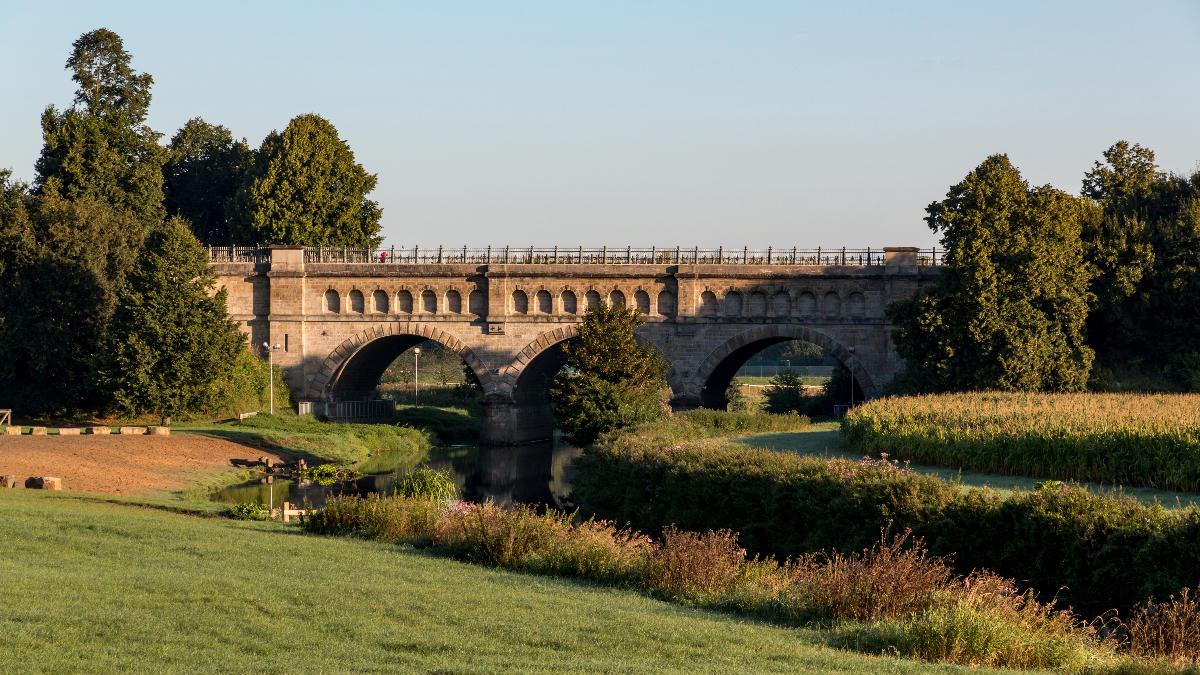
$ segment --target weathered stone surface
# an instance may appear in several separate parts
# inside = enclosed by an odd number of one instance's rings
[[[81,428],[59,428],[58,431],[59,435],[80,435],[81,431]]]
[[[22,435],[22,427],[18,426],[5,426],[4,431],[5,435]]]
[[[763,259],[762,264],[691,264],[673,247],[658,253],[653,264],[505,264],[502,249],[482,262],[434,264],[382,263],[306,263],[302,250],[282,249],[270,268],[234,263],[215,265],[220,284],[227,289],[229,313],[255,345],[266,341],[287,345],[273,355],[298,400],[351,400],[374,390],[379,372],[402,350],[424,337],[437,340],[463,357],[491,401],[510,400],[537,378],[523,378],[557,344],[574,336],[589,304],[619,300],[643,310],[647,324],[638,330],[639,340],[662,351],[670,365],[668,380],[677,404],[723,406],[725,385],[742,360],[770,344],[791,339],[814,341],[848,364],[868,396],[876,395],[901,368],[884,311],[888,303],[911,296],[938,276],[938,269],[923,265],[914,249],[888,248],[882,265],[876,256],[869,266],[826,250],[820,264],[783,265]],[[485,417],[510,428],[545,418],[540,412],[499,412]],[[726,258],[749,262],[745,250],[725,251]],[[362,293],[362,311],[351,311],[351,293]],[[578,251],[562,248],[561,259],[578,258]],[[327,291],[337,296],[331,306],[324,301]],[[525,391],[522,400],[536,399]]]
[[[35,426],[30,428],[30,435],[47,435],[47,431],[46,427],[39,427]]]
[[[128,426],[122,426],[120,429],[120,435],[146,435],[146,427]]]
[[[93,426],[87,428],[86,433],[93,435],[110,435],[112,431],[110,427],[104,426]]]
[[[31,477],[25,480],[25,487],[31,489],[62,490],[62,482],[60,477],[46,477]]]
[[[0,488],[14,488],[18,486],[18,478],[14,475],[4,475],[0,477]]]
[[[148,434],[158,436],[170,436],[170,427],[164,426],[149,426],[148,429]]]

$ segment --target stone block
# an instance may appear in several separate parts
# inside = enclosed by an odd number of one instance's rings
[[[91,435],[107,435],[111,434],[111,428],[106,426],[92,426],[87,429],[86,432]]]
[[[59,435],[63,436],[68,435],[80,435],[82,429],[78,428],[59,428],[58,431]]]
[[[36,426],[30,428],[30,435],[47,435],[47,431],[46,427],[40,427]]]
[[[148,429],[148,434],[158,436],[166,436],[170,435],[170,427],[164,426],[149,426]]]
[[[62,490],[62,482],[60,477],[46,477],[31,477],[25,480],[25,487],[31,489]]]
[[[120,429],[120,435],[145,435],[146,431],[145,427],[127,426],[121,426]]]
[[[17,487],[18,483],[18,478],[14,475],[5,475],[0,477],[0,488],[13,488]]]
[[[21,426],[6,426],[4,430],[5,435],[21,435],[23,430]]]

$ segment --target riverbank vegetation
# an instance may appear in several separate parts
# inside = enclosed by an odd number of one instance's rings
[[[306,536],[294,525],[197,517],[38,491],[0,491],[0,538],[8,542],[1,566],[6,596],[0,608],[0,656],[8,673],[142,672],[173,673],[284,672],[492,672],[503,673],[614,672],[696,672],[965,673],[969,670],[831,649],[820,631],[782,627],[658,601],[619,589],[483,568],[379,542],[352,538]]]
[[[958,579],[945,563],[906,543],[907,536],[886,537],[861,554],[808,554],[781,564],[769,559],[748,558],[735,533],[726,530],[697,533],[666,527],[659,539],[603,521],[576,521],[567,513],[462,502],[448,506],[443,502],[396,497],[337,497],[305,524],[309,531],[324,534],[350,534],[423,547],[442,554],[493,567],[581,579],[623,587],[684,604],[746,614],[788,624],[828,627],[827,638],[833,643],[874,652],[892,651],[908,657],[978,666],[1053,669],[1075,672],[1118,664],[1115,645],[1102,642],[1090,626],[1016,591],[1014,582],[984,572]]]
[[[986,489],[964,489],[950,482],[914,472],[888,459],[825,459],[751,448],[723,440],[673,439],[675,432],[640,429],[609,435],[578,458],[573,498],[582,513],[624,524],[644,532],[657,532],[670,525],[697,532],[726,529],[740,532],[742,545],[751,552],[787,558],[824,550],[853,551],[872,545],[881,527],[911,528],[935,555],[951,556],[957,570],[987,569],[1020,580],[1047,598],[1057,595],[1062,602],[1094,615],[1113,607],[1130,608],[1151,595],[1162,599],[1196,583],[1195,572],[1200,566],[1200,509],[1169,510],[1127,497],[1095,494],[1060,482],[1046,482],[1038,490],[1003,496]]]
[[[323,421],[312,416],[278,415],[261,414],[239,421],[223,423],[184,425],[181,430],[185,433],[201,433],[280,453],[312,463],[316,461],[343,464],[360,462],[374,455],[386,453],[411,453],[414,464],[426,458],[434,441],[430,433],[407,426],[379,424],[348,424]]]
[[[841,435],[844,448],[870,455],[887,454],[890,458],[978,471],[1200,492],[1200,395],[970,393],[880,399],[854,409],[843,419]]]

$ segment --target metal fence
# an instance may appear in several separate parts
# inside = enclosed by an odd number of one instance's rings
[[[229,246],[227,247],[206,247],[209,253],[210,261],[214,263],[245,263],[266,264],[271,262],[271,248],[254,246]]]
[[[867,267],[883,265],[886,257],[882,248],[822,248],[808,249],[792,248],[740,249],[684,247],[648,248],[523,247],[449,248],[393,247],[375,249],[364,247],[309,247],[304,250],[305,263],[481,264],[592,264],[615,265],[642,264],[719,264],[841,266]],[[255,247],[209,247],[212,262],[270,262],[270,249]],[[937,248],[919,251],[917,259],[918,265],[935,266],[942,263]]]
[[[355,422],[366,423],[384,421],[390,422],[394,419],[395,409],[395,402],[390,399],[373,399],[375,400],[328,402],[300,402],[299,407],[299,414],[320,413],[332,421],[341,422]]]

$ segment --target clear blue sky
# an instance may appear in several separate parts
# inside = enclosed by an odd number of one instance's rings
[[[0,101],[0,164],[28,180],[40,146],[39,114],[47,104],[69,105],[74,87],[63,67],[74,38],[101,25],[121,34],[138,70],[155,77],[150,125],[168,138],[191,116],[226,126],[255,145],[298,113],[316,112],[332,120],[368,171],[378,173],[385,239],[395,245],[566,245],[835,246],[932,245],[935,240],[922,221],[923,209],[992,152],[1007,152],[1029,181],[1078,193],[1082,174],[1114,140],[1125,138],[1154,148],[1163,169],[1190,173],[1200,159],[1200,3],[1192,2],[641,2],[258,2],[110,2],[6,2],[0,16],[0,48],[5,64]]]

